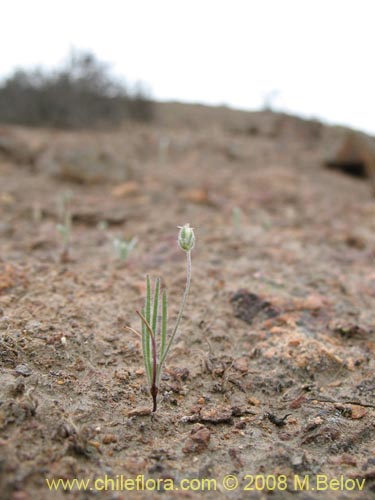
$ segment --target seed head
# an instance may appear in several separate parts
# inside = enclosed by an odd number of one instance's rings
[[[195,243],[195,237],[194,233],[193,228],[190,227],[189,223],[188,223],[183,226],[178,226],[180,230],[179,232],[178,239],[178,243],[181,249],[187,252],[191,251],[194,247]]]

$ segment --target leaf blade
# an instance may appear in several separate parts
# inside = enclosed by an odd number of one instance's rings
[[[152,331],[154,335],[155,336],[156,336],[158,320],[159,303],[160,285],[160,278],[157,278],[155,282],[153,301],[153,305],[152,326]]]

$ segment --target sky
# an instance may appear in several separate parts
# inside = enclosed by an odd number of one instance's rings
[[[114,73],[131,82],[140,80],[146,83],[155,99],[226,105],[242,109],[261,109],[267,101],[276,110],[320,119],[326,122],[347,125],[375,134],[375,0],[67,0],[61,1],[41,0],[0,0],[2,23],[0,33],[0,76],[5,76],[17,67],[53,67],[63,62],[72,48],[92,51],[100,60],[111,63]]]

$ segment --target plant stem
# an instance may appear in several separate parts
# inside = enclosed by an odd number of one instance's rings
[[[154,382],[153,385],[151,387],[150,391],[153,401],[153,407],[152,411],[154,414],[157,410],[157,402],[158,388]]]
[[[157,356],[156,343],[155,336],[149,323],[143,315],[139,311],[135,311],[144,323],[150,335],[152,347],[153,367],[152,372],[152,376],[150,392],[153,399],[153,412],[156,412],[157,406],[157,396],[158,392],[157,381]]]
[[[175,326],[169,341],[165,350],[161,355],[160,364],[159,362],[157,381],[158,383],[160,376],[162,367],[170,349],[178,329],[179,324],[181,320],[186,302],[189,292],[190,288],[191,276],[191,251],[186,251],[187,259],[187,276],[185,289],[181,303],[179,312],[177,317]]]

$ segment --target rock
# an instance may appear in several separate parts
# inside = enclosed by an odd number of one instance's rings
[[[32,373],[32,371],[27,365],[23,364],[18,364],[15,369],[16,373],[22,375],[26,377],[31,375]]]
[[[151,414],[151,408],[149,407],[141,407],[131,410],[127,411],[127,415],[130,419],[130,417],[139,416],[146,416]]]
[[[245,357],[242,357],[235,359],[233,363],[233,367],[234,369],[243,373],[249,372],[248,371],[248,359]]]
[[[373,192],[375,193],[375,139],[365,134],[353,131],[346,131],[335,146],[332,152],[328,155],[324,162],[327,167],[332,169],[339,170],[350,175],[358,177],[365,177],[369,178],[371,183]]]
[[[364,417],[367,413],[367,410],[362,406],[352,404],[351,407],[351,418],[354,419],[360,419]]]
[[[116,443],[118,441],[117,437],[113,434],[108,434],[104,436],[103,435],[102,442],[103,444],[107,444]]]
[[[297,409],[301,407],[307,400],[306,396],[302,395],[300,395],[300,396],[290,403],[289,406],[290,409]]]
[[[259,316],[260,319],[263,320],[277,316],[279,313],[270,302],[264,300],[260,297],[253,293],[251,293],[244,289],[240,289],[231,296],[230,301],[233,307],[235,317],[241,319],[251,325],[255,317]]]
[[[210,441],[211,431],[207,428],[200,424],[197,424],[192,430],[189,437],[186,442],[182,450],[185,454],[192,453],[200,453],[205,450],[208,446]]]
[[[111,194],[116,198],[120,198],[134,195],[139,193],[140,191],[140,184],[134,181],[127,181],[129,182],[125,182],[118,185],[114,188],[113,189]]]
[[[255,397],[253,396],[248,398],[248,402],[250,405],[258,407],[260,405],[260,401]]]

